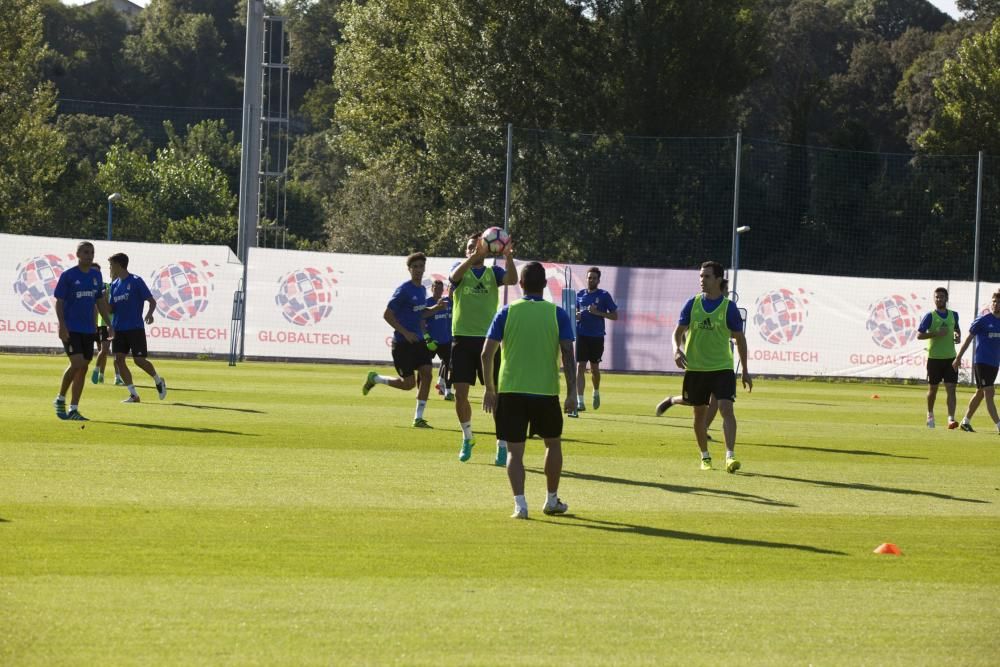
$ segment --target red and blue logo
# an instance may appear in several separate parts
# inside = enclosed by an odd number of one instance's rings
[[[335,286],[338,281],[332,277],[334,270],[328,266],[325,272],[313,267],[307,267],[291,271],[278,279],[278,290],[275,296],[275,302],[286,321],[297,326],[311,326],[319,323],[332,313],[332,303],[337,294]]]
[[[59,279],[65,268],[60,257],[52,254],[45,254],[27,260],[16,267],[16,277],[13,284],[13,288],[23,306],[29,311],[38,315],[47,315],[55,306],[54,291]]]
[[[208,262],[203,260],[200,267],[191,262],[181,261],[162,266],[151,274],[149,288],[157,304],[157,310],[165,318],[176,321],[180,321],[193,319],[207,308],[210,294],[214,288],[212,282],[213,274],[207,270]]]

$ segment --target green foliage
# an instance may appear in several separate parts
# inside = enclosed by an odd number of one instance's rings
[[[175,148],[159,149],[153,161],[142,155],[117,143],[108,154],[107,161],[100,165],[97,182],[105,192],[120,192],[124,198],[116,205],[115,238],[126,240],[144,240],[155,239],[171,242],[236,244],[236,197],[230,192],[225,173],[210,164],[206,155],[187,156]]]
[[[964,40],[958,50],[955,58],[945,62],[940,76],[935,81],[935,92],[942,105],[939,111],[932,119],[931,126],[920,138],[920,145],[930,152],[959,154],[976,152],[982,150],[994,155],[1000,154],[1000,22],[996,22],[990,31]]]
[[[956,0],[956,5],[958,9],[967,14],[976,20],[983,19],[989,21],[1000,18],[1000,0]]]
[[[48,193],[65,169],[63,154],[64,138],[51,123],[55,109],[55,90],[52,84],[41,79],[39,70],[45,54],[42,39],[42,16],[35,0],[9,0],[0,15],[0,150],[0,230],[15,233],[42,233],[51,214]]]

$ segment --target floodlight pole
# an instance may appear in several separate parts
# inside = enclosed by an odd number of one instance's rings
[[[734,179],[734,194],[732,224],[731,261],[730,265],[733,269],[734,273],[732,290],[735,290],[735,273],[738,260],[738,236],[740,189],[741,159],[742,149],[742,133],[738,132],[736,136]]]
[[[979,266],[980,244],[981,224],[982,202],[982,189],[984,166],[984,153],[981,149],[978,154],[976,208],[975,216],[974,252],[973,273],[974,293],[973,318],[978,317],[979,311],[979,293],[980,289],[979,278]],[[972,343],[973,347],[973,359],[975,359],[976,345],[975,338]]]
[[[114,202],[122,198],[122,194],[115,192],[108,196],[107,200],[108,202],[108,212],[107,235],[107,240],[111,242],[113,234],[113,212]]]
[[[509,233],[509,226],[511,191],[512,168],[513,156],[513,128],[512,123],[507,123],[507,144],[506,165],[505,182],[504,203],[503,226],[504,231]],[[508,302],[508,286],[505,285],[503,302],[506,306]]]

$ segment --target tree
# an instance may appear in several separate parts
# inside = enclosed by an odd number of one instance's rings
[[[50,213],[47,193],[65,169],[63,154],[64,138],[50,122],[55,110],[55,90],[52,84],[41,80],[40,67],[45,51],[42,39],[42,17],[36,0],[9,0],[0,17],[0,97],[0,226],[0,230],[17,233],[45,233]]]
[[[1000,18],[1000,0],[957,0],[956,5],[959,10],[968,15],[975,20],[983,19],[990,21]]]
[[[932,119],[930,128],[921,135],[919,142],[922,148],[934,153],[967,154],[983,150],[993,155],[1000,155],[1000,22],[995,22],[991,30],[964,40],[956,53],[956,57],[945,62],[940,76],[934,82],[935,93],[942,106]]]

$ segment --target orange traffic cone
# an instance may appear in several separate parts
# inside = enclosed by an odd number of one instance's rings
[[[898,546],[892,543],[883,543],[872,552],[876,554],[901,556],[902,554]]]
[[[873,399],[878,399],[881,397],[877,394],[874,394],[870,397]]]

